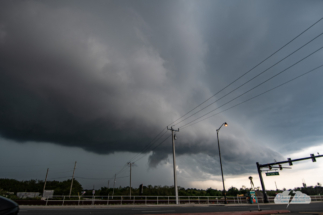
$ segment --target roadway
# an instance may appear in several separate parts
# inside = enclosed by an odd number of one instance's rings
[[[238,214],[236,212],[248,212],[253,211],[249,214],[254,214],[258,209],[257,205],[203,205],[169,206],[165,205],[153,206],[141,205],[139,206],[80,206],[82,207],[74,206],[20,206],[20,215],[27,215],[33,214],[37,215],[39,214],[46,215],[63,215],[67,214],[76,215],[102,215],[119,214],[117,215],[136,214],[143,214],[147,215],[154,214],[196,214],[207,213],[216,215],[225,212],[234,212],[231,214]],[[323,215],[323,203],[321,202],[319,203],[303,204],[295,205],[297,204],[290,205],[286,208],[287,205],[264,204],[260,204],[260,208],[262,209],[262,212],[269,211],[278,210],[285,211],[287,210],[291,212],[288,214],[318,214]]]

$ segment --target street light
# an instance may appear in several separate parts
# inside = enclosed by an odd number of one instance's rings
[[[227,201],[225,189],[224,179],[222,166],[221,155],[220,149],[219,138],[219,132],[223,125],[226,127],[229,125],[226,122],[222,124],[219,128],[219,129],[216,130],[217,132],[218,148],[219,150],[220,163],[221,169],[222,179],[223,185],[223,189],[224,199],[225,197],[224,203],[227,204]]]

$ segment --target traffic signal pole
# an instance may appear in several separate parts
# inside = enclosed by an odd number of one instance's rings
[[[290,167],[291,166],[294,164],[292,162],[300,161],[305,160],[312,159],[313,162],[316,162],[316,158],[318,158],[323,157],[323,155],[319,155],[315,156],[314,154],[311,154],[310,157],[301,158],[297,159],[294,159],[288,158],[287,161],[282,161],[271,163],[263,164],[259,164],[257,161],[256,163],[259,176],[263,192],[264,203],[269,203],[265,188],[265,185],[262,177],[261,168],[269,168],[274,165],[279,165],[281,164],[288,163]]]
[[[259,163],[257,161],[256,165],[257,163],[257,168],[261,184],[263,192],[263,195],[264,203],[269,203],[265,187],[264,182],[263,180],[261,171]]]
[[[323,157],[323,155],[318,155],[316,156],[312,154],[312,156],[303,158],[295,159],[291,160],[293,159],[288,158],[287,161],[274,162],[274,163],[261,164],[259,165],[260,167],[261,168],[270,166],[280,164],[289,163],[289,166],[292,166],[292,162],[300,161],[305,160],[312,159],[314,163],[315,158],[318,158]]]

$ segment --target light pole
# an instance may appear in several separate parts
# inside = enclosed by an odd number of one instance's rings
[[[226,122],[222,124],[219,128],[219,129],[216,130],[217,132],[218,150],[219,149],[220,164],[221,168],[222,179],[223,185],[223,192],[225,200],[224,199],[224,204],[227,204],[227,201],[225,189],[224,179],[222,165],[221,154],[220,150],[219,137],[219,132],[223,125],[224,125],[225,127],[229,125]]]

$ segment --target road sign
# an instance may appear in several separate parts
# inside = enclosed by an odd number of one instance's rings
[[[279,175],[279,172],[270,172],[266,173],[266,176],[274,176]]]

